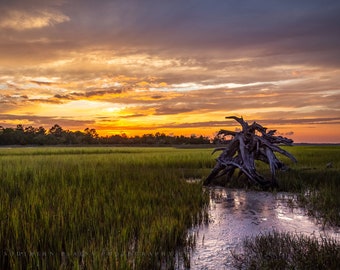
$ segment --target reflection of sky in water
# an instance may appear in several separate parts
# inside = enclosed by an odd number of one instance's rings
[[[297,208],[292,209],[288,205],[287,200],[294,200],[294,196],[284,193],[274,193],[224,189],[215,187],[212,191],[212,198],[210,208],[210,215],[211,221],[208,226],[201,226],[198,231],[196,250],[193,252],[191,260],[191,269],[231,269],[231,250],[242,247],[242,239],[247,236],[251,236],[274,230],[281,231],[287,231],[317,236],[326,235],[340,239],[340,232],[327,231],[323,231],[321,225],[317,224],[304,213],[303,209]]]

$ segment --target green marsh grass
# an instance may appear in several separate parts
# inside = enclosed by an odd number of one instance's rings
[[[291,207],[302,206],[307,210],[309,215],[314,216],[320,224],[340,227],[340,146],[293,146],[295,147],[284,147],[297,158],[298,163],[291,163],[286,157],[279,156],[289,166],[289,170],[284,172],[278,172],[279,191],[285,191],[297,193],[297,205],[293,202]],[[234,254],[235,269],[339,269],[340,261],[340,244],[338,240],[327,238],[317,238],[314,236],[306,236],[297,234],[273,231],[275,232],[268,233],[245,239],[243,243],[243,252]],[[262,165],[261,169],[265,170]]]
[[[185,180],[204,179],[215,165],[215,159],[218,154],[211,156],[213,148],[195,149],[112,147],[51,147],[0,149],[0,269],[147,269],[172,268],[180,256],[184,262],[189,261],[190,250],[194,245],[196,239],[186,231],[191,227],[207,220],[207,211],[208,195],[202,191],[202,184]],[[295,146],[286,148],[297,158],[298,163],[294,164],[284,157],[278,156],[291,168],[286,172],[278,172],[277,176],[281,191],[297,192],[300,203],[322,222],[340,226],[340,146]],[[234,179],[225,185],[232,187],[250,187]],[[261,165],[259,171],[267,169]]]
[[[290,170],[278,174],[279,180],[280,190],[284,191],[295,192],[299,194],[298,198],[301,206],[305,207],[308,210],[309,214],[318,218],[320,222],[331,225],[340,226],[340,146],[295,146],[287,149],[297,158],[298,163],[294,164],[289,164]]]
[[[209,200],[200,183],[186,183],[185,178],[203,178],[206,170],[213,166],[208,154],[199,150],[180,150],[172,148],[24,148],[20,149],[0,149],[0,216],[1,220],[0,233],[1,269],[157,269],[161,267],[172,268],[179,253],[184,258],[188,258],[190,249],[195,240],[186,233],[189,228],[207,220],[206,206]]]
[[[310,237],[303,235],[291,233],[273,231],[253,237],[246,238],[243,242],[243,251],[240,253],[233,253],[234,262],[234,268],[239,269],[291,269],[301,270],[308,269],[315,269],[322,270],[339,269],[340,257],[340,245],[336,240],[327,238],[318,238],[314,236]]]

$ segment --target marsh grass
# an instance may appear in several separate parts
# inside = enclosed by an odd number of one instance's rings
[[[287,172],[278,173],[280,190],[284,191],[295,192],[299,193],[298,200],[299,204],[307,209],[310,215],[314,216],[320,220],[323,224],[340,226],[340,146],[294,146],[288,150],[297,158],[298,163],[294,164],[290,164],[290,170]]]
[[[233,253],[234,265],[236,269],[294,269],[298,270],[311,269],[328,269],[339,269],[340,257],[340,245],[336,240],[328,238],[318,238],[314,236],[310,237],[304,235],[291,233],[273,231],[253,237],[246,238],[243,242],[243,251],[240,253]]]
[[[0,269],[7,269],[172,269],[179,259],[186,265],[190,261],[190,251],[195,243],[195,236],[188,235],[188,228],[208,220],[207,208],[208,194],[202,192],[202,184],[187,179],[204,179],[215,165],[215,156],[211,156],[212,149],[141,148],[124,147],[54,147],[48,148],[18,148],[10,149],[0,148]],[[325,224],[340,225],[340,146],[295,146],[286,148],[297,158],[298,163],[294,164],[280,156],[291,169],[277,174],[281,191],[295,192],[299,194],[299,203]],[[233,179],[225,184],[230,187],[255,188],[244,179]],[[262,163],[258,170],[268,170]],[[283,235],[283,239],[292,237]],[[294,236],[296,242],[301,240]],[[331,162],[331,168],[326,167]]]
[[[0,219],[0,264],[2,269],[145,269],[173,268],[176,258],[188,258],[189,251],[195,240],[186,233],[189,228],[207,220],[206,206],[208,202],[207,194],[203,193],[201,184],[190,184],[183,180],[187,177],[203,177],[206,169],[212,167],[208,155],[199,150],[179,150],[168,148],[34,148],[30,149],[0,149]]]
[[[307,210],[308,214],[315,217],[318,222],[324,225],[340,226],[340,146],[296,146],[285,149],[294,155],[297,159],[299,163],[294,164],[284,157],[280,157],[289,165],[289,170],[284,172],[278,172],[277,176],[280,186],[279,191],[296,192],[298,200],[291,201],[291,207],[302,206]],[[273,231],[275,232],[268,233],[245,239],[243,243],[243,253],[234,253],[234,258],[235,268],[240,269],[339,269],[340,261],[340,245],[339,241],[329,238],[321,238],[313,236],[306,236],[297,234]],[[262,163],[259,170],[265,170]]]

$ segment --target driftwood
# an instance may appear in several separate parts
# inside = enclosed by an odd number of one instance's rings
[[[243,174],[251,181],[264,187],[274,187],[278,185],[275,175],[277,169],[286,169],[286,167],[276,156],[273,152],[277,152],[290,158],[293,162],[297,162],[294,156],[279,147],[278,144],[292,145],[293,140],[280,136],[274,136],[276,130],[266,130],[268,129],[255,122],[250,125],[241,118],[234,116],[227,116],[227,118],[236,120],[242,127],[242,131],[238,132],[222,130],[217,135],[227,136],[231,134],[232,138],[225,147],[216,148],[213,152],[219,151],[223,151],[217,159],[216,158],[217,163],[209,175],[204,181],[204,185],[209,185],[215,179],[226,174],[227,179],[230,179],[236,170],[239,169],[239,177]],[[270,165],[271,179],[266,179],[256,171],[255,160],[259,160]]]

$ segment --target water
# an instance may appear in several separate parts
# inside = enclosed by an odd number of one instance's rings
[[[300,208],[291,208],[288,203],[296,199],[293,194],[283,193],[277,193],[237,190],[233,190],[221,188],[210,189],[211,194],[210,215],[211,222],[207,225],[203,225],[198,228],[194,228],[193,232],[197,234],[196,248],[191,255],[191,269],[221,269],[232,269],[232,256],[231,251],[239,251],[242,245],[242,240],[248,236],[253,236],[273,230],[300,233],[311,236],[314,235],[320,237],[326,236],[335,238],[340,240],[340,232],[329,229],[322,228],[322,224],[317,224],[316,221],[307,216],[304,210]]]

